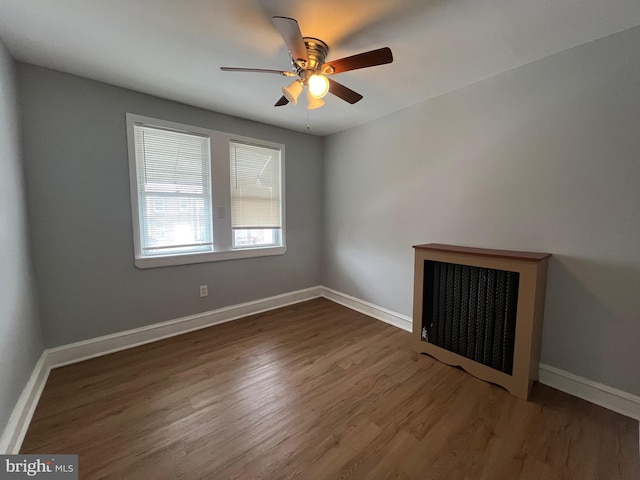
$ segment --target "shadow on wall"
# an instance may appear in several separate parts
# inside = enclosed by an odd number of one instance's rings
[[[603,260],[561,255],[553,255],[549,267],[541,358],[542,362],[568,371],[580,376],[636,394],[640,394],[640,287],[640,266],[612,260]]]

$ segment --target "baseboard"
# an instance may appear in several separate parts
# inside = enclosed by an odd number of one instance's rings
[[[354,310],[409,332],[412,332],[412,318],[323,286],[318,286],[181,318],[58,347],[44,350],[12,413],[0,439],[0,454],[13,454],[18,453],[48,376],[51,369],[193,331],[319,297],[323,297]],[[539,382],[640,421],[640,397],[575,375],[548,365],[539,364]]]
[[[48,365],[52,368],[58,367],[119,351],[223,323],[231,321],[248,316],[323,296],[320,287],[309,288],[245,303],[230,306],[211,311],[167,321],[74,343],[46,350]]]
[[[548,365],[540,363],[539,366],[539,382],[618,413],[640,421],[640,397],[618,389],[596,382],[587,379]]]
[[[539,382],[618,413],[640,421],[640,397],[618,389],[583,378],[557,368],[543,364],[539,364]],[[408,317],[346,294],[322,286],[320,287],[323,297],[352,309],[410,332],[412,331],[412,319]]]
[[[539,382],[618,413],[640,421],[640,397],[618,389],[583,378],[557,368],[544,364],[539,364]],[[352,309],[410,332],[412,328],[412,319],[408,317],[368,302],[323,286],[321,286],[322,296],[328,299]]]
[[[18,454],[46,382],[50,369],[47,364],[46,352],[43,352],[40,357],[16,404],[0,438],[0,454]]]
[[[14,408],[9,420],[0,437],[0,454],[18,454],[51,369],[160,340],[267,311],[323,296],[320,286],[306,289],[222,308],[215,310],[95,338],[44,350]]]
[[[354,310],[397,327],[411,333],[412,329],[412,319],[406,316],[357,298],[334,290],[323,286],[320,287],[323,297]]]

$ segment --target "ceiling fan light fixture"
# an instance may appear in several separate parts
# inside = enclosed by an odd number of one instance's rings
[[[320,98],[315,97],[308,92],[307,99],[308,100],[307,109],[310,110],[316,109],[321,107],[326,103]]]
[[[297,100],[302,91],[303,85],[300,80],[296,80],[286,87],[282,87],[282,92],[285,97],[289,102],[293,104],[297,104]]]
[[[317,99],[321,99],[328,93],[329,89],[329,81],[325,75],[319,74],[315,74],[310,76],[308,80],[309,94]]]
[[[250,72],[279,74],[285,76],[298,77],[295,81],[282,89],[283,96],[273,105],[279,107],[291,103],[295,105],[305,86],[307,87],[308,109],[318,108],[325,103],[317,101],[329,93],[341,99],[350,104],[354,104],[362,100],[363,96],[334,80],[329,80],[327,76],[375,66],[388,64],[393,62],[393,55],[389,46],[326,62],[329,46],[322,40],[315,37],[303,37],[298,23],[294,18],[273,15],[272,19],[276,29],[281,36],[289,52],[289,58],[292,63],[290,71],[271,69],[235,67],[220,67],[222,71],[233,72]]]

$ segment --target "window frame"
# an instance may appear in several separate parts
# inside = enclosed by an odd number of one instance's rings
[[[134,252],[134,265],[141,269],[211,262],[236,259],[280,255],[286,253],[286,248],[285,145],[279,143],[237,135],[205,128],[135,114],[126,113],[126,128],[128,149],[129,173]],[[140,208],[138,198],[138,184],[134,129],[135,123],[209,137],[212,201],[211,210],[214,251],[186,253],[172,255],[144,256],[142,250],[140,223]],[[280,154],[280,202],[281,214],[280,245],[258,246],[243,248],[233,247],[233,230],[231,226],[230,143],[234,141],[279,150]]]

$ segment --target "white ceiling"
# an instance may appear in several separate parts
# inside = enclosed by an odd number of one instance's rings
[[[302,131],[310,124],[310,134],[322,135],[334,133],[569,48],[640,25],[640,0],[211,0],[0,0],[0,36],[16,60],[48,67],[211,110]],[[220,72],[220,65],[288,70],[288,52],[270,20],[273,15],[296,17],[304,35],[319,37],[330,45],[329,60],[389,45],[395,55],[393,64],[339,74],[333,78],[365,96],[355,106],[329,95],[323,108],[309,112],[303,103],[276,108],[272,106],[281,95],[280,88],[292,80],[278,75]]]

